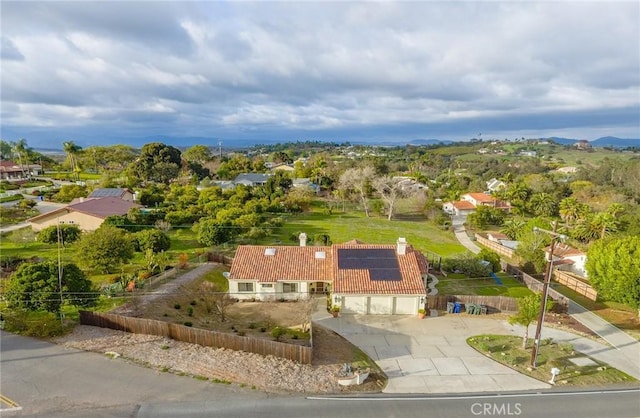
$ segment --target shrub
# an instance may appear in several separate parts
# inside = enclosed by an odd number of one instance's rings
[[[188,327],[192,327],[193,326],[192,322],[188,321],[184,322],[183,324]]]
[[[62,245],[72,243],[76,241],[80,238],[81,232],[77,225],[65,224],[61,224],[59,225],[53,225],[43,229],[39,232],[37,237],[38,241],[50,244],[54,244],[58,242],[58,227],[60,232],[60,237]]]
[[[3,313],[3,317],[5,321],[5,328],[7,331],[27,336],[39,338],[47,338],[61,335],[67,330],[55,313],[47,312],[30,312],[19,309],[15,309],[7,313]]]
[[[193,316],[194,310],[193,311],[193,307],[190,306],[187,308],[187,312],[188,316]]]
[[[169,249],[171,244],[169,237],[163,232],[157,229],[148,229],[136,233],[135,236],[137,243],[137,247],[139,251],[144,252],[148,249],[151,249],[155,254]]]
[[[181,309],[181,305],[179,303],[175,303],[174,306],[174,308],[178,310]]]
[[[280,327],[276,327],[271,330],[271,335],[276,341],[280,341],[281,338],[286,334],[286,330],[284,328]]]

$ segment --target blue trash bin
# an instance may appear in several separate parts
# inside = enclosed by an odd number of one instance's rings
[[[454,307],[454,313],[460,313],[461,309],[461,303],[457,302],[455,302]]]

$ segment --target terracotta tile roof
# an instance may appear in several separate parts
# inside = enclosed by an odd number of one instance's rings
[[[338,269],[338,263],[334,263],[334,274],[333,293],[370,294],[426,294],[421,269],[425,267],[426,261],[424,257],[419,261],[417,254],[411,246],[407,246],[406,255],[396,255],[401,275],[401,280],[372,280],[368,270],[362,269]],[[332,245],[333,258],[337,261],[337,251],[344,248],[349,249],[390,249],[395,253],[396,245],[356,244],[350,244]]]
[[[466,194],[479,202],[493,202],[495,199],[489,195],[485,193],[468,193]]]
[[[249,245],[239,246],[235,255],[229,276],[229,280],[256,280],[260,282],[295,281],[332,281],[334,293],[369,294],[425,294],[425,290],[422,275],[428,271],[428,263],[424,255],[407,244],[406,255],[397,255],[395,245],[363,244],[356,240],[346,243],[329,247],[311,246],[306,247],[294,246],[253,246]],[[375,280],[371,278],[370,270],[366,268],[338,268],[338,251],[342,249],[371,250],[390,250],[397,262],[398,280]],[[325,258],[316,258],[317,252],[324,252]],[[367,266],[366,260],[359,259],[357,264]],[[266,255],[269,250],[273,255]]]
[[[465,210],[474,209],[476,208],[474,204],[468,201],[456,201],[454,202],[453,203],[454,207],[460,210]]]
[[[577,249],[565,244],[560,243],[555,246],[553,255],[557,257],[566,257],[586,255],[583,251]],[[544,249],[547,255],[551,250],[550,246]]]
[[[279,280],[304,281],[331,281],[332,256],[330,247],[310,246],[303,247],[297,246],[259,246],[243,245],[238,247],[232,265],[229,278],[233,280],[257,280],[261,282],[275,282]],[[265,255],[266,249],[274,249],[275,253],[271,255]],[[316,258],[316,252],[324,252],[325,258]]]

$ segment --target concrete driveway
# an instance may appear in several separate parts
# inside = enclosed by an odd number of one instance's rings
[[[466,339],[471,336],[488,333],[507,334],[519,331],[509,325],[506,321],[457,315],[429,318],[421,320],[414,316],[346,315],[337,318],[318,312],[314,321],[335,331],[366,352],[385,372],[390,379],[383,393],[450,393],[473,392],[499,392],[550,388],[549,384],[525,376],[484,356],[467,345]]]

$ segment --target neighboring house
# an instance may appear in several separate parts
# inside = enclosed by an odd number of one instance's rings
[[[89,194],[88,198],[97,198],[110,197],[119,198],[130,202],[134,201],[134,194],[131,190],[124,188],[98,188],[93,191]]]
[[[28,220],[31,224],[33,231],[39,231],[50,226],[60,224],[72,224],[77,225],[82,231],[92,231],[98,229],[108,216],[117,215],[126,215],[130,208],[140,206],[129,201],[118,198],[110,197],[103,198],[97,198],[85,199],[75,203],[70,204],[57,210],[39,215]]]
[[[8,161],[0,161],[0,177],[2,180],[19,179],[23,178],[23,169],[19,165],[12,161],[6,160]]]
[[[307,178],[296,178],[292,180],[292,187],[295,188],[309,188],[315,192],[316,193],[320,192],[320,187],[316,184],[311,181],[311,179]]]
[[[590,142],[586,140],[579,140],[573,145],[579,150],[588,150],[592,149],[592,146]]]
[[[557,169],[556,171],[560,173],[567,174],[572,174],[577,172],[578,171],[577,167],[573,166],[565,166],[567,167],[562,167]]]
[[[274,166],[270,167],[270,171],[274,172],[279,171],[291,172],[295,171],[295,169],[292,164],[287,164],[281,163],[283,164],[272,165]]]
[[[242,184],[246,186],[258,186],[265,185],[268,179],[271,175],[270,174],[256,173],[244,173],[239,175],[233,180],[234,185]]]
[[[506,184],[502,181],[499,180],[495,178],[493,178],[487,182],[487,188],[489,192],[495,192],[500,190],[506,187]]]
[[[476,211],[476,207],[473,203],[466,201],[456,201],[454,202],[447,202],[443,204],[443,211],[448,214],[453,215],[467,215]]]
[[[426,302],[425,282],[427,277],[428,265],[424,256],[413,248],[401,237],[395,245],[364,244],[356,241],[328,246],[306,246],[306,235],[301,233],[301,246],[260,246],[242,245],[238,247],[228,278],[230,295],[239,299],[278,300],[292,300],[309,298],[312,294],[331,294],[331,301],[345,313],[376,314],[415,314]]]
[[[503,240],[508,240],[510,239],[506,234],[497,232],[487,232],[487,238],[491,241],[498,243]]]
[[[519,152],[519,155],[524,156],[531,157],[535,157],[537,156],[537,152],[535,151],[523,150]]]
[[[561,270],[568,271],[582,277],[587,278],[587,273],[585,267],[587,258],[586,253],[563,243],[557,243],[554,249],[553,260],[553,267]],[[548,262],[550,259],[550,246],[545,248],[546,258]]]
[[[423,190],[429,189],[428,186],[410,177],[402,176],[393,177],[393,179],[403,191],[413,193]]]
[[[485,193],[469,193],[462,195],[460,201],[450,202],[446,202],[443,206],[443,210],[450,215],[466,215],[474,212],[478,206],[489,206],[501,209],[509,212],[511,209],[510,203],[498,200],[491,196]]]

